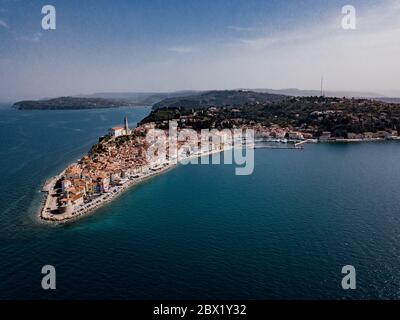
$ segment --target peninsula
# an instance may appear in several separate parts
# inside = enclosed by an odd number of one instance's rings
[[[259,95],[243,91],[223,91],[201,94],[200,98],[191,98],[190,107],[186,106],[187,98],[166,99],[161,103],[154,106],[152,112],[138,124],[136,128],[130,130],[127,117],[122,125],[111,128],[107,134],[99,138],[99,142],[92,147],[88,154],[66,168],[63,172],[47,181],[43,189],[46,195],[40,214],[41,219],[62,222],[82,216],[110,201],[126,189],[174,166],[177,158],[198,157],[225,150],[225,144],[212,144],[206,149],[178,149],[185,143],[178,141],[176,158],[167,157],[161,161],[157,159],[149,160],[147,153],[152,144],[147,138],[148,130],[157,129],[167,134],[171,119],[177,124],[177,130],[191,129],[199,134],[202,129],[213,129],[220,133],[236,129],[253,130],[256,140],[290,144],[295,148],[307,142],[350,142],[399,140],[400,114],[400,105],[367,99],[330,98],[324,97],[291,97],[264,95],[258,100]],[[238,99],[241,103],[231,103]]]
[[[99,142],[91,148],[90,152],[77,162],[72,164],[59,174],[46,182],[43,189],[46,194],[39,216],[44,220],[62,222],[82,216],[110,201],[128,188],[143,181],[148,178],[167,170],[175,165],[178,159],[185,159],[207,155],[224,150],[225,145],[217,144],[211,144],[207,149],[189,150],[182,148],[185,142],[177,142],[176,156],[163,159],[156,158],[148,160],[147,152],[149,147],[154,143],[148,140],[147,133],[152,129],[156,129],[156,123],[144,123],[132,130],[128,127],[128,120],[125,116],[124,125],[111,128],[107,134],[99,138]]]
[[[95,109],[114,108],[124,106],[135,106],[138,105],[128,100],[116,99],[92,98],[68,97],[62,97],[46,100],[28,100],[16,102],[13,107],[20,110],[68,110],[91,109]]]

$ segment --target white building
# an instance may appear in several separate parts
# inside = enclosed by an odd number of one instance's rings
[[[117,137],[121,136],[125,134],[125,131],[123,127],[114,127],[110,129],[110,132],[109,132],[112,137]]]
[[[111,128],[109,131],[109,133],[111,137],[118,137],[120,136],[127,135],[131,134],[131,131],[128,126],[128,120],[126,116],[124,119],[124,127],[119,127],[121,126]]]
[[[62,192],[64,192],[72,186],[72,184],[70,180],[66,179],[61,182]]]

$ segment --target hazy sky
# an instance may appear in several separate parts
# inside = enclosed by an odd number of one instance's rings
[[[0,101],[111,91],[168,91],[185,89],[284,88],[318,89],[321,75],[325,77],[325,90],[357,90],[400,96],[400,0],[345,0],[274,1],[262,0],[124,0],[105,1],[101,0],[56,0],[36,1],[0,0]],[[57,30],[44,31],[41,27],[41,9],[44,4],[53,4],[57,11]],[[357,30],[345,30],[341,28],[342,8],[347,3],[357,8]]]

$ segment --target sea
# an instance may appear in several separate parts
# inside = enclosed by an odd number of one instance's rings
[[[17,111],[7,104],[0,107],[0,299],[300,299],[400,299],[400,144],[396,142],[346,144],[307,144],[303,150],[283,149],[256,149],[254,173],[246,176],[235,176],[235,165],[180,165],[133,188],[91,215],[72,223],[57,225],[40,222],[37,215],[42,199],[41,187],[46,180],[86,153],[111,126],[121,124],[125,115],[132,127],[150,112],[150,107],[65,111]],[[53,265],[56,271],[56,290],[43,290],[41,284],[44,265]],[[356,289],[344,290],[342,286],[342,267],[352,265],[356,273]]]

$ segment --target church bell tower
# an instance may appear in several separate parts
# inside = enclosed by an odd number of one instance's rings
[[[128,125],[128,121],[127,116],[125,116],[124,121],[124,125],[125,133],[126,135],[130,134],[130,131]]]

